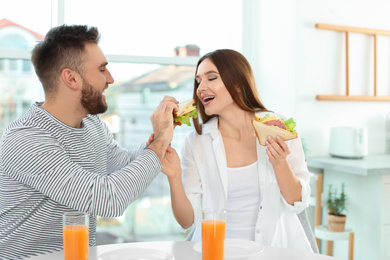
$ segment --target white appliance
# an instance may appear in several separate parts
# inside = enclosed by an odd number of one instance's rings
[[[355,159],[360,159],[367,155],[367,128],[349,127],[332,127],[330,134],[330,150],[329,152],[331,156],[344,158]]]

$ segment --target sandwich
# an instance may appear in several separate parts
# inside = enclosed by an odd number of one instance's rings
[[[271,116],[267,114],[263,117],[258,117],[255,113],[255,120],[251,120],[256,135],[259,141],[260,145],[265,146],[268,136],[270,136],[275,139],[278,135],[286,141],[294,139],[298,137],[298,133],[294,129],[296,125],[292,117],[287,120],[279,119],[275,116]]]
[[[197,118],[198,113],[196,108],[194,104],[194,100],[192,99],[193,100],[184,101],[179,103],[178,106],[178,111],[173,113],[173,119],[176,124],[180,126],[180,125],[185,124],[189,126],[191,126],[190,120],[191,116],[193,118]]]

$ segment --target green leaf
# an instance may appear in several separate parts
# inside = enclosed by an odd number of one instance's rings
[[[175,117],[173,118],[174,122],[179,123],[177,122],[181,122],[186,125],[191,126],[190,119],[191,117],[196,118],[198,114],[197,109],[195,109],[189,113],[188,114],[177,117]]]
[[[264,117],[263,117],[257,122],[263,122],[264,121],[269,117],[271,116],[267,113]]]
[[[288,120],[280,119],[281,120],[285,123],[286,127],[287,130],[293,132],[294,135],[296,131],[296,130],[293,129],[296,127],[296,121],[295,123],[293,119],[291,116]]]
[[[338,216],[342,214],[346,211],[346,196],[345,191],[344,189],[345,185],[343,182],[341,187],[342,187],[340,195],[338,195],[337,190],[337,189],[332,190],[332,185],[329,185],[329,187],[327,203],[328,210],[330,214]]]

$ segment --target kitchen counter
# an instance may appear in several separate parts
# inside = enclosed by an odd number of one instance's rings
[[[346,159],[333,157],[329,156],[307,157],[308,168],[314,168],[326,170],[330,170],[343,172],[353,174],[364,176],[390,174],[390,154],[378,154],[376,155],[369,155],[361,159]]]

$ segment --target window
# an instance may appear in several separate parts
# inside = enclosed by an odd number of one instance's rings
[[[6,7],[0,9],[0,134],[8,123],[25,112],[33,102],[44,98],[42,88],[31,66],[30,57],[30,50],[52,26],[63,23],[70,24],[86,24],[98,27],[101,33],[101,47],[109,61],[108,67],[116,82],[110,86],[106,95],[109,105],[109,110],[101,116],[107,122],[119,143],[124,147],[130,149],[146,141],[152,131],[149,117],[165,95],[171,95],[179,100],[192,99],[194,67],[199,57],[208,52],[221,48],[241,50],[242,0],[196,0],[184,2],[180,0],[147,0],[143,1],[113,0],[108,3],[102,0],[41,0],[39,16],[28,10],[34,10],[36,3],[29,0],[8,1]],[[167,178],[161,173],[139,199],[130,205],[125,214],[121,218],[99,219],[97,240],[99,244],[125,241],[146,240],[183,239],[185,235],[175,220],[171,211]],[[186,134],[194,128],[186,126],[176,127],[172,146],[179,151]]]
[[[114,0],[108,4],[103,0],[87,0],[83,1],[73,0],[66,0],[65,5],[65,24],[87,24],[97,26],[101,32],[101,46],[104,52],[112,54],[171,57],[175,47],[196,44],[200,49],[202,54],[220,48],[241,49],[241,19],[242,1],[236,0],[192,0],[188,1],[176,0],[146,0],[142,1]]]

